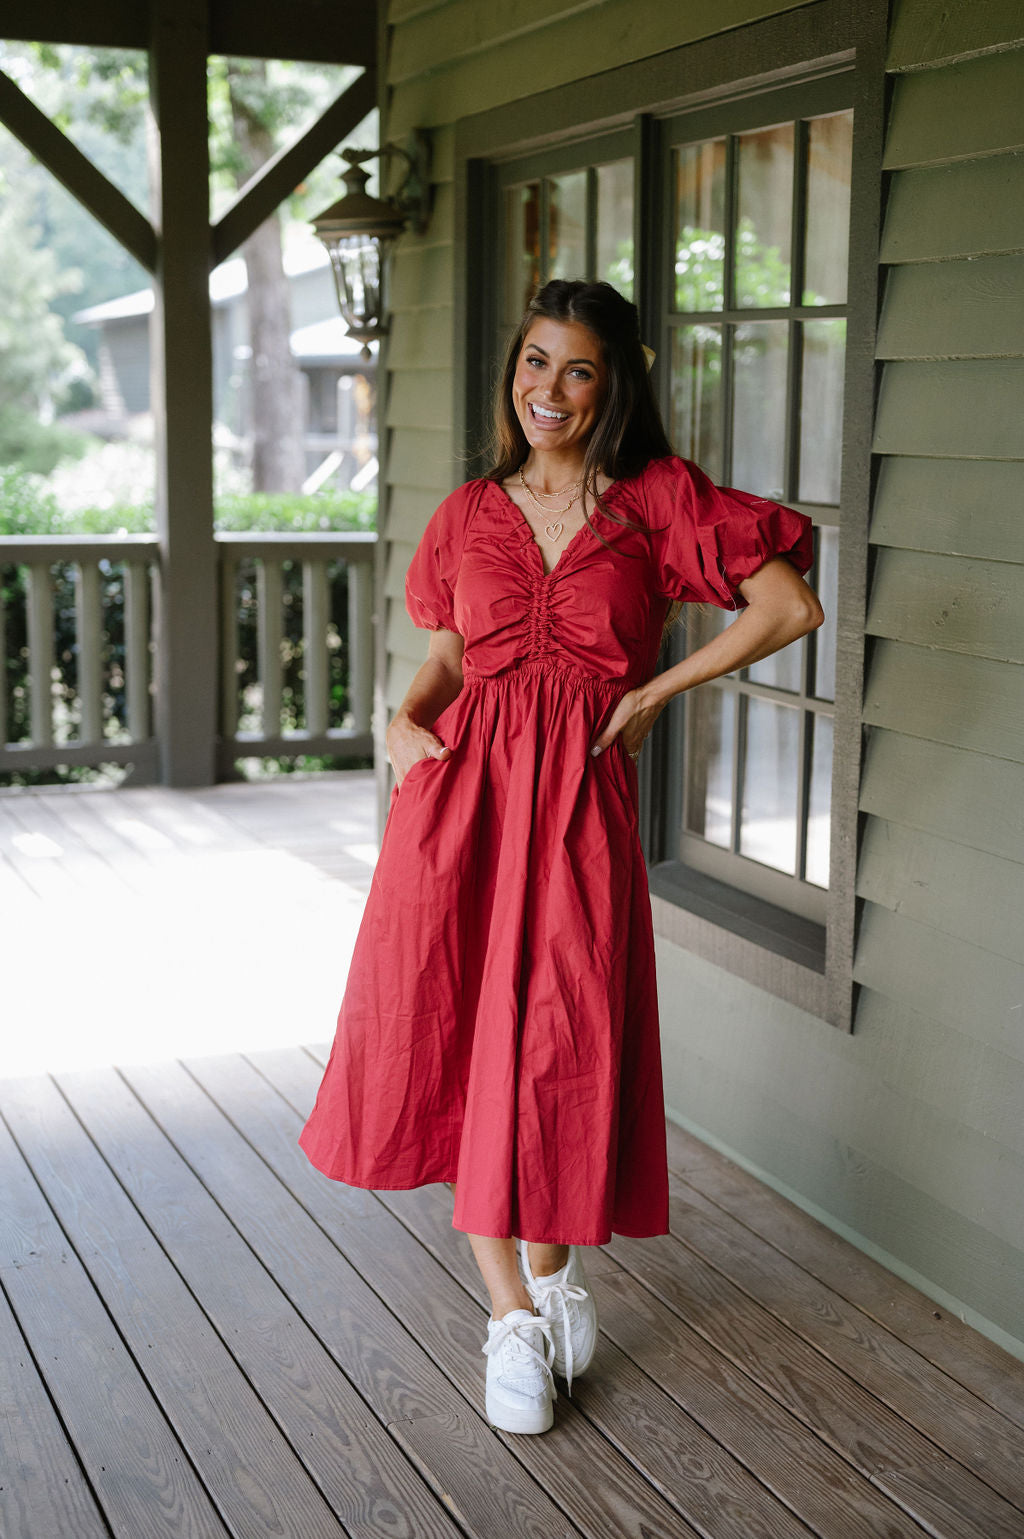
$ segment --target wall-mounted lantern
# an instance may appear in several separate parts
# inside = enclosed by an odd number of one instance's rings
[[[389,144],[378,150],[347,149],[342,154],[349,167],[344,173],[345,195],[311,222],[330,255],[342,316],[352,337],[363,344],[364,355],[370,357],[369,343],[379,339],[386,331],[388,261],[395,240],[406,228],[423,234],[429,217],[429,137],[425,130],[413,130],[405,147]],[[362,168],[365,161],[400,154],[407,163],[407,174],[396,194],[386,199],[372,197],[366,190],[369,173]]]

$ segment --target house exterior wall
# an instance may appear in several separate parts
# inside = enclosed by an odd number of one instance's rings
[[[1024,973],[1020,917],[1024,904],[1024,755],[1021,495],[1024,481],[1024,39],[1020,7],[1000,0],[936,7],[927,0],[896,0],[888,36],[892,97],[884,160],[891,175],[882,243],[884,294],[877,349],[881,377],[873,443],[879,469],[872,521],[858,892],[863,904],[853,976],[861,988],[853,1034],[845,1034],[662,938],[658,943],[667,1103],[672,1115],[1020,1355],[1024,1355]],[[386,29],[385,134],[394,141],[415,124],[433,130],[435,206],[427,235],[404,240],[395,260],[387,403],[386,594],[387,706],[397,706],[426,648],[403,611],[403,574],[430,512],[462,475],[453,435],[457,320],[453,125],[459,118],[788,9],[770,4],[607,3],[571,7],[521,0],[496,8],[480,0],[391,0]]]

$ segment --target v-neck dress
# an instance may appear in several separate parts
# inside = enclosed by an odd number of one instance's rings
[[[638,830],[637,771],[619,739],[596,758],[589,751],[624,693],[654,675],[668,602],[678,599],[742,608],[738,584],[779,553],[804,574],[812,564],[811,522],[795,510],[712,484],[696,465],[672,456],[612,485],[603,500],[627,525],[599,512],[572,538],[549,573],[524,514],[496,482],[475,479],[448,496],[432,516],[408,570],[405,602],[415,625],[458,632],[464,638],[463,689],[432,725],[451,757],[416,761],[392,795],[373,881],[356,941],[329,1064],[300,1143],[314,1165],[333,1179],[372,1189],[405,1189],[442,1181],[457,1183],[453,1225],[470,1233],[555,1243],[604,1244],[613,1232],[641,1238],[668,1230],[666,1147],[652,912]]]

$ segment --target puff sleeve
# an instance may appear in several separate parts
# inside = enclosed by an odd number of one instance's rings
[[[430,630],[457,630],[454,609],[454,589],[463,548],[467,521],[475,501],[472,495],[475,483],[470,483],[446,497],[430,519],[408,568],[405,583],[406,608],[415,626]]]
[[[708,602],[729,610],[747,607],[738,585],[775,556],[784,555],[802,576],[813,564],[812,520],[805,514],[743,491],[717,487],[696,464],[673,456],[647,467],[645,497],[659,594],[673,600]]]

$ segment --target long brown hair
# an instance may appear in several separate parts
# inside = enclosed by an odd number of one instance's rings
[[[510,339],[495,390],[490,465],[484,477],[500,483],[514,475],[527,460],[530,448],[516,413],[513,398],[513,383],[519,356],[530,328],[539,319],[582,324],[599,340],[609,382],[603,410],[586,447],[582,479],[584,516],[596,537],[607,545],[590,520],[586,498],[606,517],[629,528],[644,528],[606,506],[596,491],[599,472],[616,481],[640,474],[650,462],[673,453],[665,433],[641,342],[637,308],[608,283],[555,279],[542,286],[529,302],[517,330]],[[682,606],[671,605],[665,629],[675,620]]]

